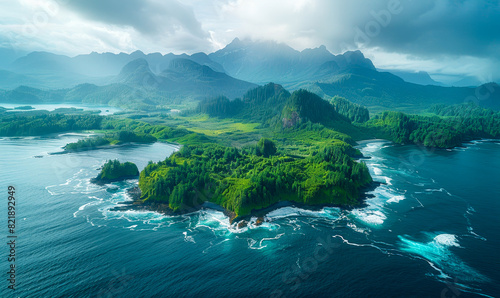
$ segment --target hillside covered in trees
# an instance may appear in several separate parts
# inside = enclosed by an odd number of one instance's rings
[[[141,192],[140,203],[154,208],[158,205],[166,206],[170,211],[183,213],[191,211],[207,200],[231,211],[234,217],[240,217],[282,201],[289,201],[309,205],[326,204],[349,206],[360,204],[364,188],[370,185],[372,180],[364,163],[355,160],[361,153],[353,147],[356,139],[385,138],[401,144],[419,144],[429,147],[450,148],[475,138],[500,138],[500,113],[472,105],[433,106],[428,110],[435,116],[409,115],[399,112],[385,112],[370,119],[368,109],[337,96],[327,101],[306,90],[298,90],[291,93],[279,85],[271,83],[246,92],[242,98],[233,100],[223,97],[214,97],[200,102],[196,108],[179,116],[144,116],[142,121],[113,116],[104,117],[90,114],[66,115],[55,113],[36,115],[30,114],[0,115],[0,134],[5,136],[37,134],[80,130],[104,130],[104,134],[98,137],[84,139],[66,146],[67,151],[88,150],[104,145],[138,142],[171,141],[184,145],[180,151],[160,162],[152,162],[140,173],[139,184]],[[105,165],[98,179],[108,181],[136,174],[131,165],[112,161]],[[201,119],[216,127],[222,123],[237,123],[236,127],[246,127],[247,131],[207,134],[199,132],[208,130],[186,124],[197,123]],[[235,147],[228,144],[227,139],[249,137],[255,138],[249,145]]]
[[[265,208],[280,201],[292,201],[308,205],[325,204],[348,206],[359,204],[363,189],[369,185],[372,180],[364,163],[355,161],[352,157],[359,156],[359,152],[352,147],[354,141],[347,135],[337,132],[332,128],[356,130],[349,118],[338,113],[332,104],[305,90],[296,91],[291,94],[277,84],[269,84],[249,91],[243,98],[231,101],[226,98],[219,97],[201,102],[193,113],[206,113],[213,117],[230,118],[259,123],[261,128],[271,133],[274,140],[263,138],[253,147],[236,148],[214,144],[195,144],[185,143],[181,151],[158,163],[150,163],[141,173],[139,184],[142,194],[141,201],[145,204],[167,204],[170,209],[176,212],[189,212],[205,201],[216,203],[232,212],[235,217],[248,215],[254,210]],[[299,146],[298,157],[290,146]]]
[[[26,115],[14,113],[5,113],[0,116],[0,136],[30,136],[64,132],[71,131],[87,130],[100,129],[103,117],[91,114],[73,115],[53,114],[31,115]]]
[[[381,115],[373,118],[365,124],[365,128],[374,130],[374,135],[379,138],[385,138],[401,144],[418,144],[428,147],[447,148],[451,148],[462,145],[462,143],[470,140],[484,138],[500,138],[500,113],[485,109],[476,106],[465,104],[467,105],[445,106],[436,106],[431,108],[430,111],[446,117],[430,117],[414,115],[408,115],[398,112],[385,112]]]
[[[362,188],[368,186],[372,181],[365,164],[353,161],[345,151],[350,145],[342,143],[337,146],[330,146],[322,148],[313,156],[303,159],[299,159],[284,155],[259,156],[246,151],[213,144],[198,146],[185,146],[178,152],[161,162],[149,164],[141,173],[139,183],[144,203],[166,203],[173,211],[182,212],[192,211],[205,201],[213,202],[234,213],[234,217],[249,215],[252,210],[262,209],[280,201],[291,201],[311,205],[320,204],[357,205],[362,194]]]

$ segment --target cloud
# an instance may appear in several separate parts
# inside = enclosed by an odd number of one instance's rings
[[[423,1],[401,1],[402,12],[392,19],[389,25],[380,32],[379,36],[373,39],[373,45],[383,48],[388,51],[402,52],[422,56],[451,55],[464,55],[481,57],[495,55],[500,48],[500,31],[496,30],[500,25],[500,5],[498,1],[448,0],[442,0],[434,1],[427,0]]]
[[[14,48],[19,47],[28,50],[45,50],[67,54],[78,54],[93,51],[130,52],[137,49],[147,52],[177,53],[212,52],[231,42],[235,37],[283,42],[299,50],[325,45],[331,52],[336,53],[359,48],[373,59],[376,66],[406,69],[411,67],[432,72],[449,72],[488,77],[500,78],[500,66],[497,57],[500,47],[500,11],[499,1],[453,0],[293,0],[212,0],[84,0],[19,0],[0,4],[0,41],[8,39]],[[27,27],[31,33],[26,35]]]
[[[212,3],[212,9],[218,10],[218,17],[202,21],[208,30],[215,32],[212,36],[221,44],[226,44],[236,37],[248,37],[254,39],[268,39],[284,42],[299,50],[318,46],[323,44],[333,53],[340,53],[346,50],[360,49],[364,52],[380,54],[372,57],[377,66],[386,67],[392,64],[395,68],[418,67],[415,70],[460,72],[465,75],[500,78],[500,66],[496,57],[500,49],[500,22],[500,1],[452,0],[377,0],[372,1],[356,0],[301,0],[297,1],[279,0],[272,1],[262,0],[245,1],[241,0],[219,0]]]
[[[88,0],[84,1],[74,0],[67,0],[67,8],[78,14],[86,19],[96,21],[106,25],[112,25],[120,27],[128,27],[133,28],[136,33],[131,39],[144,42],[147,38],[149,50],[154,49],[161,52],[170,49],[177,52],[181,51],[185,52],[202,51],[211,47],[209,40],[210,34],[202,28],[201,24],[196,17],[191,7],[183,4],[176,0],[130,0],[126,1],[118,0]]]
[[[210,34],[202,28],[201,24],[194,15],[192,8],[174,0],[130,0],[126,1],[110,0],[88,0],[84,1],[68,0],[22,0],[1,5],[0,16],[0,35],[5,39],[9,39],[12,45],[32,50],[43,50],[66,54],[78,54],[93,51],[130,52],[138,49],[148,52],[174,53],[205,51],[212,48],[210,41]]]
[[[388,51],[403,52],[407,54],[429,55],[446,54],[479,56],[490,55],[499,49],[500,41],[500,31],[495,29],[500,27],[500,1],[450,0],[381,0],[375,1],[353,0],[348,1],[338,0],[300,0],[291,2],[287,0],[277,0],[273,1],[261,0],[246,1],[242,0],[219,0],[213,2],[220,15],[218,19],[207,24],[207,29],[220,33],[224,26],[231,26],[231,35],[261,39],[272,39],[288,43],[297,48],[313,47],[324,44],[334,52],[340,52],[345,47],[355,48],[360,47],[378,47]],[[367,43],[363,38],[359,38],[359,31],[368,37]],[[207,6],[202,6],[198,10],[205,10]]]
[[[174,0],[87,0],[83,1],[77,0],[67,0],[66,7],[88,19],[103,22],[101,23],[123,26],[130,26],[145,35],[171,34],[179,30],[184,30],[194,36],[201,38],[207,37],[207,33],[202,30],[200,22],[196,18],[191,8]]]

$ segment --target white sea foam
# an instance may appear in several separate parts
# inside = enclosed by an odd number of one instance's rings
[[[456,235],[443,233],[444,234],[434,234],[426,233],[431,240],[427,242],[421,242],[413,240],[405,236],[397,236],[400,240],[400,248],[401,250],[420,257],[428,261],[430,265],[440,273],[437,277],[444,278],[449,278],[449,276],[465,281],[484,281],[488,280],[487,278],[465,263],[457,256],[453,252],[452,248],[460,246]]]
[[[184,241],[187,242],[189,242],[196,243],[196,242],[192,236],[188,236],[187,233],[188,232],[183,232],[184,237]]]
[[[378,206],[378,209],[380,209],[387,203],[391,203],[398,202],[405,199],[404,192],[396,190],[390,187],[392,185],[381,185],[374,190],[368,193],[375,197],[367,200],[367,202],[371,207]]]
[[[388,200],[387,199],[387,203],[397,203],[407,198],[403,195],[398,195],[400,196],[395,196]]]
[[[364,233],[363,234],[367,232],[367,230],[363,228],[361,228],[357,226],[353,223],[348,221],[347,226],[356,232],[360,233]]]
[[[150,211],[126,210],[128,211],[107,211],[108,218],[122,218],[130,222],[144,222],[142,223],[147,224],[149,223],[153,220],[155,220],[167,218],[168,217],[158,212]]]
[[[439,189],[425,189],[426,192],[431,192],[429,193],[436,192],[443,192],[450,196],[454,196],[446,190],[447,189],[441,188]]]
[[[366,200],[368,207],[357,209],[350,212],[350,216],[363,225],[376,228],[381,226],[388,217],[387,213],[389,209],[385,205],[398,203],[406,199],[406,191],[401,191],[393,187],[392,178],[384,175],[387,168],[383,161],[384,159],[378,156],[371,156],[370,160],[366,163],[373,175],[374,180],[384,184],[367,193],[374,196]],[[371,154],[381,149],[392,146],[385,142],[376,142],[368,144],[359,150],[368,155],[374,155],[376,154]],[[399,171],[397,175],[405,174],[409,174],[404,172]],[[387,172],[392,174],[392,171]]]
[[[469,233],[470,234],[474,237],[483,241],[487,241],[488,240],[484,237],[480,235],[475,232],[472,226],[471,221],[469,217],[473,215],[476,211],[475,210],[472,206],[469,206],[464,214],[464,216],[467,221],[467,229]]]
[[[99,202],[98,202],[92,201],[94,202],[90,202],[83,205],[79,207],[77,211],[73,213],[73,217],[77,217],[76,216],[79,212],[84,210],[87,207],[93,205],[99,204]]]
[[[273,237],[262,238],[260,241],[256,241],[255,239],[249,238],[247,239],[249,246],[247,246],[251,249],[255,249],[259,250],[267,247],[269,245],[265,244],[264,243],[264,242],[268,242],[279,239],[280,238],[284,235],[284,233],[280,233]]]
[[[387,141],[376,141],[378,142],[369,143],[361,149],[362,152],[368,152],[370,153],[378,151],[383,148],[388,147],[390,146],[386,144],[390,143]]]
[[[434,240],[435,242],[445,246],[451,246],[460,247],[460,246],[457,239],[455,235],[451,234],[440,234],[436,236],[435,235]]]
[[[382,225],[387,217],[384,213],[378,210],[371,210],[364,208],[366,209],[357,209],[352,211],[351,214],[358,220],[370,226],[378,226]]]
[[[272,211],[268,213],[265,217],[267,221],[272,221],[283,218],[296,217],[304,217],[323,218],[332,219],[334,220],[339,218],[340,209],[335,207],[325,207],[320,210],[316,211],[308,210],[295,207],[287,206],[289,207],[283,207]]]
[[[382,174],[382,170],[380,168],[374,167],[373,166],[373,171],[375,175],[380,176]]]

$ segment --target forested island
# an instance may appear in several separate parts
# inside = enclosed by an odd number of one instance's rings
[[[372,181],[366,166],[353,160],[347,153],[350,148],[348,144],[327,146],[317,151],[315,155],[305,158],[295,158],[285,155],[270,155],[258,154],[258,146],[254,152],[212,144],[199,146],[187,145],[164,161],[150,164],[141,172],[139,183],[142,195],[141,200],[146,203],[157,202],[166,203],[172,211],[184,212],[191,211],[207,201],[217,204],[232,212],[235,217],[249,215],[251,211],[264,208],[281,201],[291,201],[308,205],[327,204],[342,206],[353,206],[359,204],[363,187],[369,186]]]
[[[108,161],[94,182],[105,183],[139,176],[139,190],[136,194],[134,205],[169,213],[186,213],[200,208],[204,202],[214,203],[226,209],[232,218],[241,218],[280,202],[293,202],[308,206],[318,205],[353,206],[362,204],[365,190],[374,183],[365,164],[359,160],[361,154],[354,146],[357,140],[377,138],[387,139],[399,144],[413,144],[438,148],[452,148],[472,139],[485,138],[500,138],[500,113],[471,104],[449,106],[441,105],[432,106],[424,115],[410,115],[399,112],[388,111],[370,117],[368,109],[340,97],[324,99],[309,91],[301,90],[290,93],[279,85],[271,83],[248,91],[241,99],[230,100],[223,96],[208,98],[177,116],[158,114],[137,114],[118,116],[100,116],[87,113],[63,115],[58,113],[2,115],[0,119],[0,136],[19,136],[68,131],[101,131],[98,136],[83,139],[65,146],[66,151],[73,152],[129,143],[173,142],[182,145],[181,149],[164,160],[150,163],[139,173],[135,164]]]
[[[81,139],[76,142],[67,144],[64,148],[65,152],[69,152],[91,150],[105,147],[106,146],[121,145],[131,143],[152,143],[157,141],[157,138],[151,135],[140,132],[136,132],[124,130],[120,130],[122,131],[111,133],[106,134],[103,136],[98,136],[92,137],[85,139]]]
[[[92,183],[101,184],[136,178],[139,176],[139,171],[137,167],[134,163],[128,162],[121,163],[117,160],[108,160],[103,166],[98,176],[90,180]]]

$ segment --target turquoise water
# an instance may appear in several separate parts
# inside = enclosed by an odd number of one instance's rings
[[[6,199],[8,185],[16,186],[17,214],[17,289],[14,293],[7,289],[6,277],[0,292],[0,297],[132,297],[161,295],[166,296],[264,296],[279,297],[310,296],[358,296],[379,297],[396,296],[463,297],[500,296],[498,264],[500,192],[500,144],[486,141],[472,143],[461,149],[432,151],[414,146],[398,146],[382,141],[364,142],[359,148],[371,159],[365,160],[375,180],[384,183],[371,193],[374,197],[366,200],[366,206],[351,211],[328,207],[316,212],[293,207],[282,208],[269,213],[265,225],[238,229],[219,211],[205,210],[183,216],[169,217],[153,212],[125,211],[110,211],[128,198],[125,189],[138,184],[133,180],[101,186],[90,184],[89,179],[97,175],[99,166],[111,158],[134,162],[142,169],[149,160],[162,160],[177,148],[164,144],[140,145],[60,155],[48,155],[82,136],[68,134],[44,138],[0,138],[0,181]],[[8,249],[5,244],[0,250],[5,261]],[[7,225],[6,215],[0,216],[2,228]],[[8,262],[2,261],[2,272],[7,272]]]

